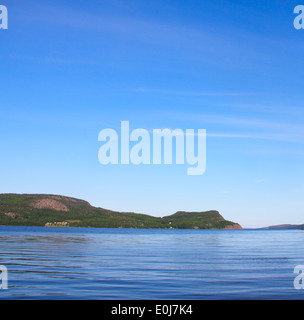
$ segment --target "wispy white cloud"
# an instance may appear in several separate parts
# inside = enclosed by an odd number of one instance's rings
[[[266,180],[262,179],[257,179],[253,182],[258,183],[262,183]]]
[[[229,110],[246,111],[252,111],[257,113],[261,112],[266,113],[282,114],[299,115],[304,116],[304,105],[299,104],[297,105],[290,103],[284,105],[276,104],[271,104],[245,103],[228,103],[222,102],[224,103],[212,103],[212,107],[216,107],[225,109]],[[286,95],[279,92],[274,94],[267,93],[267,97],[268,96],[276,98],[281,97]],[[195,105],[202,105],[202,102],[198,103]],[[258,93],[254,93],[254,95],[258,95]],[[245,95],[250,93],[244,93]]]
[[[258,134],[236,133],[238,134],[230,133],[207,133],[207,137],[213,138],[217,138],[244,139],[268,140],[272,141],[291,142],[304,143],[304,134],[302,135],[298,135],[287,133],[289,134],[265,134],[267,133]]]
[[[197,122],[204,124],[208,123],[213,124],[225,125],[227,128],[236,126],[249,128],[248,127],[259,129],[257,128],[263,128],[273,132],[278,129],[280,134],[287,131],[294,134],[304,135],[304,128],[302,124],[295,123],[291,123],[280,121],[273,121],[266,119],[263,117],[241,117],[236,115],[228,116],[224,114],[197,113],[193,112],[188,112],[176,111],[172,110],[167,112],[158,113],[157,116],[159,118],[167,118],[186,121]]]
[[[250,68],[249,60],[259,62],[263,61],[267,62],[275,58],[265,51],[259,50],[260,47],[267,46],[272,48],[277,46],[281,47],[281,43],[276,40],[267,38],[260,34],[244,31],[223,28],[219,25],[214,25],[202,24],[195,27],[191,24],[182,24],[177,21],[169,22],[163,19],[151,18],[136,16],[127,11],[104,12],[101,5],[97,11],[91,11],[89,6],[84,10],[69,7],[63,3],[52,3],[50,2],[38,3],[33,2],[31,6],[19,13],[26,25],[37,25],[41,28],[47,27],[71,29],[82,31],[89,31],[92,39],[97,43],[103,38],[97,35],[108,35],[124,41],[135,40],[137,43],[136,50],[140,49],[139,44],[160,45],[168,49],[159,51],[171,56],[173,51],[177,56],[182,57],[191,55],[191,59],[197,63],[214,65],[218,66],[220,64],[226,68],[236,67],[240,65],[244,68]],[[253,43],[257,44],[254,48],[248,47],[248,43]],[[127,50],[132,50],[131,42]],[[225,50],[221,50],[224,46]]]
[[[256,95],[260,93],[252,92],[214,92],[200,91],[202,92],[197,91],[193,91],[173,90],[163,89],[143,88],[139,88],[135,89],[131,89],[130,91],[134,92],[143,93],[156,93],[174,95],[196,96],[235,96],[252,95]]]
[[[188,112],[170,110],[151,114],[150,113],[144,114],[153,122],[161,120],[170,121],[170,126],[173,127],[172,123],[187,123],[188,128],[192,124],[193,129],[198,127],[207,129],[207,136],[211,138],[240,139],[256,139],[263,140],[287,142],[304,143],[304,128],[301,123],[301,117],[289,122],[284,122],[284,119],[272,120],[269,118],[262,117],[239,116],[235,115],[229,116],[221,114],[217,114]]]

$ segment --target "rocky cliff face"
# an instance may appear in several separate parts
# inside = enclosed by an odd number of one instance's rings
[[[239,224],[235,223],[231,224],[233,225],[229,225],[224,228],[224,229],[231,230],[241,230],[243,229]]]

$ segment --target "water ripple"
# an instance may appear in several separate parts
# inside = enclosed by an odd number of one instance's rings
[[[304,232],[292,230],[271,231],[265,230],[148,230],[49,228],[0,227],[0,265],[6,265],[9,273],[9,289],[0,291],[0,299],[304,299],[304,293],[293,288],[294,270],[295,265],[304,264]]]

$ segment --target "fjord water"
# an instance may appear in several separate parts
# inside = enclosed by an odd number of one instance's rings
[[[53,228],[31,227],[0,227],[0,264],[8,268],[8,290],[0,290],[0,299],[160,299],[197,299],[304,299],[304,290],[295,290],[293,282],[296,275],[293,273],[295,265],[304,265],[304,231],[296,230],[161,230],[115,229]]]

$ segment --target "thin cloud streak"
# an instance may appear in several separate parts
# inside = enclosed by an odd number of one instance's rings
[[[140,93],[155,93],[168,94],[175,95],[196,96],[233,96],[252,95],[257,95],[260,93],[252,92],[201,92],[181,91],[162,89],[142,88],[137,88],[139,89],[134,89],[129,91]]]
[[[188,113],[172,111],[167,113],[158,114],[157,117],[160,118],[167,118],[179,120],[195,122],[199,122],[202,124],[206,123],[222,125],[233,127],[237,126],[240,127],[249,127],[259,129],[261,128],[271,130],[273,133],[273,130],[279,130],[280,134],[285,131],[287,133],[292,134],[296,134],[304,137],[304,129],[303,125],[291,123],[287,123],[271,121],[257,118],[245,118],[229,116],[221,115],[210,114],[194,113]]]
[[[304,135],[281,134],[244,134],[224,133],[207,133],[207,137],[214,138],[238,139],[250,139],[265,140],[276,141],[285,142],[289,142],[304,143]]]

